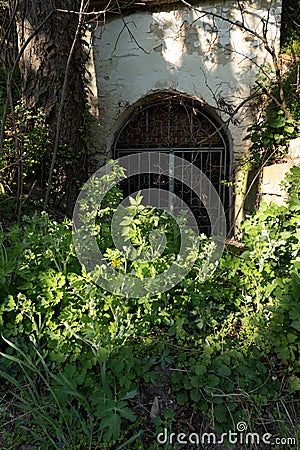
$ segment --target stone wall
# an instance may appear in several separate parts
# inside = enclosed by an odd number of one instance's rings
[[[262,180],[260,186],[260,200],[268,203],[272,202],[279,205],[284,205],[286,202],[287,195],[280,183],[284,180],[285,176],[290,169],[294,166],[300,166],[300,137],[295,139],[290,142],[288,155],[287,162],[279,164],[268,166],[263,169]]]

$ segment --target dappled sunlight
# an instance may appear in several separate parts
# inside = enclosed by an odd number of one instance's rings
[[[30,66],[30,71],[38,71],[41,65],[41,59],[39,58],[33,57],[31,46],[27,46],[24,50],[21,60],[24,65],[24,69],[28,72]],[[21,48],[29,37],[30,37],[33,31],[33,27],[29,21],[25,18],[22,23],[16,23],[16,27],[17,31],[19,48]],[[40,32],[36,40],[45,40],[43,33]]]
[[[0,109],[2,117],[0,147],[0,440],[2,449],[61,449],[152,450],[176,448],[218,450],[222,448],[300,448],[300,182],[300,100],[299,95],[300,9],[295,0],[200,0],[191,3],[174,0],[112,1],[65,2],[66,9],[58,9],[57,2],[11,0],[1,2],[2,63],[0,67]]]
[[[195,51],[201,54],[201,62],[208,72],[213,73],[217,68],[217,62],[215,56],[215,45],[218,38],[218,32],[211,17],[210,16],[202,17],[199,10],[193,9],[191,12],[192,18],[192,23],[195,23],[194,27],[197,34],[198,40],[194,42]]]
[[[246,2],[240,9],[238,3],[215,4],[206,2],[190,8],[177,6],[172,10],[156,12],[138,11],[127,15],[124,21],[120,18],[113,19],[97,29],[94,49],[98,91],[100,98],[100,112],[102,119],[99,129],[99,153],[112,155],[112,147],[120,125],[128,110],[136,104],[143,105],[149,95],[171,92],[196,98],[202,103],[215,110],[224,123],[229,122],[228,127],[234,147],[234,159],[238,160],[248,149],[243,139],[252,120],[251,111],[242,106],[251,93],[251,89],[259,72],[259,67],[270,61],[270,57],[256,32],[260,34],[262,27],[262,18],[267,17],[267,11],[262,9],[262,5]],[[275,36],[276,23],[280,8],[277,3],[270,13],[269,36]],[[234,120],[230,119],[233,111],[235,115]],[[242,29],[243,20],[247,29]]]
[[[182,25],[182,16],[177,12],[161,12],[159,13],[154,13],[153,16],[154,22],[156,22],[160,31],[162,35],[162,56],[166,62],[174,66],[178,69],[182,66],[182,57],[185,51],[185,45],[183,36],[179,32],[180,28]]]

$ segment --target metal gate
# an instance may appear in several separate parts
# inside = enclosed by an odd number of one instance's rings
[[[114,156],[117,158],[135,153],[142,153],[146,151],[155,151],[168,153],[185,159],[194,164],[205,173],[219,194],[225,211],[228,211],[229,188],[223,181],[228,180],[230,166],[228,146],[221,126],[217,123],[199,107],[187,102],[172,99],[151,104],[136,111],[120,130],[114,145]],[[191,209],[197,221],[200,231],[209,234],[210,230],[210,222],[205,207],[193,191],[184,184],[170,177],[155,175],[150,173],[146,173],[128,178],[123,184],[122,188],[126,196],[143,189],[154,187],[171,191],[180,197]]]

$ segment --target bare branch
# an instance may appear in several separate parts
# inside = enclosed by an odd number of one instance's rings
[[[121,35],[125,28],[128,32],[130,37],[135,43],[138,47],[140,49],[144,52],[144,53],[149,54],[138,42],[132,32],[128,26],[129,23],[133,23],[136,28],[138,28],[137,27],[134,21],[128,22],[126,22],[123,16],[122,11],[119,4],[118,0],[116,0],[120,13],[122,22],[123,22],[123,27],[119,34],[115,44],[113,52],[115,51]]]
[[[13,11],[11,15],[9,23],[2,39],[0,46],[0,55],[2,51],[6,41],[13,27],[14,22],[18,6],[18,0],[16,0],[15,3]]]
[[[243,22],[233,20],[211,11],[204,10],[199,8],[195,7],[185,0],[181,0],[181,2],[190,8],[196,11],[202,15],[206,15],[218,18],[219,19],[230,24],[235,27],[238,27],[251,35],[255,37],[263,43],[265,49],[271,57],[274,68],[276,79],[279,89],[280,102],[277,103],[277,105],[285,114],[288,119],[292,119],[292,116],[288,109],[284,91],[283,87],[282,76],[278,56],[274,47],[274,45],[269,43],[267,35],[268,33],[268,25],[270,21],[270,8],[268,8],[267,13],[267,19],[262,18],[262,35],[255,30],[250,28],[245,24],[244,17],[244,9],[240,3],[238,3],[239,8],[241,12],[242,20]]]
[[[36,29],[26,40],[23,44],[15,60],[12,68],[10,72],[7,77],[7,89],[9,90],[11,85],[12,79],[18,64],[26,49],[31,40],[35,37],[44,25],[49,19],[53,15],[54,10],[52,10]],[[0,158],[2,158],[3,152],[3,141],[4,137],[5,123],[8,111],[9,100],[7,97],[4,108],[4,113],[2,119],[1,125],[0,146]]]
[[[47,188],[44,201],[44,209],[46,210],[48,204],[54,168],[57,156],[59,143],[61,125],[62,123],[62,117],[63,109],[68,81],[68,77],[69,73],[70,65],[75,48],[76,43],[80,35],[80,32],[83,21],[83,14],[79,14],[79,17],[76,31],[68,57],[66,65],[63,85],[61,99],[58,112],[57,125],[55,139],[54,147],[50,169],[49,173],[48,182]],[[80,13],[84,11],[84,0],[81,0]]]

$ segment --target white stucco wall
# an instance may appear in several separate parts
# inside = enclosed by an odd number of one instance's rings
[[[267,39],[279,48],[279,25],[281,10],[281,0],[242,1],[199,1],[199,5],[192,8],[176,5],[175,9],[165,8],[165,11],[155,12],[144,11],[127,15],[123,18],[115,17],[107,19],[106,23],[97,27],[94,33],[94,57],[98,98],[99,116],[94,126],[93,141],[96,164],[101,165],[107,157],[112,157],[111,150],[115,134],[126,116],[126,110],[147,95],[162,91],[170,90],[196,97],[218,110],[218,101],[222,98],[235,108],[248,96],[259,66],[271,61],[260,39],[232,24],[237,21],[244,22],[245,26],[261,35],[263,25],[267,19],[269,9]],[[232,143],[233,160],[237,160],[244,153],[246,144],[242,141],[246,129],[254,116],[249,105],[239,111],[236,117],[240,124],[229,124]],[[219,113],[225,122],[228,118],[227,114]],[[216,14],[215,18],[210,14],[204,15],[204,11]],[[243,17],[239,8],[243,7]]]

